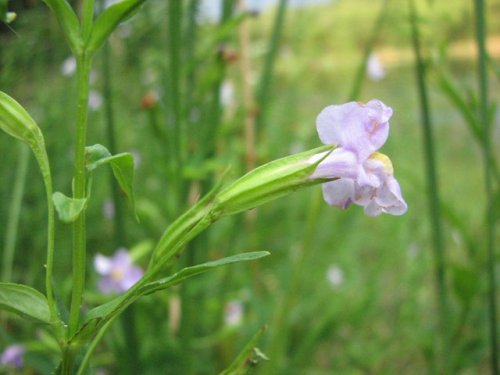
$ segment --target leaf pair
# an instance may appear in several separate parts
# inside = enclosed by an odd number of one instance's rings
[[[65,0],[44,0],[55,15],[62,28],[63,32],[72,51],[78,55],[85,51],[92,53],[96,51],[116,28],[121,23],[136,13],[145,0],[124,0],[105,9],[95,22],[92,28],[89,38],[85,41],[82,35],[80,22],[71,5]]]
[[[135,215],[135,202],[133,189],[134,169],[134,163],[133,156],[129,153],[121,153],[113,156],[106,147],[98,144],[92,146],[86,147],[86,169],[89,174],[102,165],[109,164],[118,183],[128,198],[132,209]],[[80,215],[86,207],[89,198],[71,198],[59,192],[55,192],[52,198],[61,221],[68,223],[74,222]],[[89,178],[89,183],[92,181]]]

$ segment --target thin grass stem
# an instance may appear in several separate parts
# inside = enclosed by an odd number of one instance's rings
[[[486,21],[485,0],[474,0],[475,12],[476,42],[478,49],[478,73],[479,95],[479,109],[478,116],[482,125],[482,148],[484,163],[486,206],[486,243],[487,263],[486,268],[488,284],[488,310],[490,331],[491,367],[491,374],[496,375],[500,374],[499,361],[498,332],[496,297],[497,293],[495,269],[496,260],[495,247],[495,229],[496,225],[495,216],[495,200],[493,184],[493,176],[492,164],[490,161],[491,149],[491,129],[489,121],[488,108],[488,85],[487,66],[488,60],[486,48]]]
[[[440,207],[439,185],[437,178],[436,153],[435,149],[430,107],[429,103],[425,63],[422,53],[417,9],[413,0],[409,0],[411,33],[413,47],[415,58],[415,72],[420,106],[424,151],[424,159],[426,171],[428,204],[432,235],[432,244],[434,255],[434,268],[436,283],[439,315],[440,337],[438,352],[439,362],[438,360],[439,373],[445,374],[449,373],[449,360],[452,348],[450,347],[449,334],[450,317],[446,284],[446,259]]]
[[[123,313],[120,320],[125,341],[124,346],[124,350],[125,354],[119,370],[125,374],[136,374],[140,372],[139,349],[139,342],[135,326],[135,311],[134,306],[130,306]],[[111,154],[117,153],[117,145],[115,125],[115,119],[113,109],[113,95],[111,78],[112,74],[110,67],[110,47],[109,42],[105,42],[103,49],[102,71],[103,83],[104,106],[108,146]],[[115,210],[114,217],[113,216],[115,231],[115,248],[126,245],[125,227],[123,201],[120,197],[122,192],[111,170],[109,173],[110,183],[110,187],[112,194],[112,199]]]
[[[280,0],[276,14],[270,39],[269,47],[257,89],[256,94],[256,101],[258,108],[258,114],[256,120],[256,132],[261,132],[265,122],[265,118],[269,101],[270,89],[272,82],[272,78],[275,62],[284,25],[284,21],[287,7],[287,0]]]

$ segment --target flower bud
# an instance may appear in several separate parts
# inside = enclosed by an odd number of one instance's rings
[[[34,120],[22,106],[8,95],[0,91],[0,129],[4,131],[8,134],[28,144],[33,147],[36,147],[43,139],[41,132]]]

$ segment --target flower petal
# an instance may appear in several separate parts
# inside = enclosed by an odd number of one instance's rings
[[[106,275],[110,273],[113,266],[112,263],[111,259],[107,257],[100,254],[97,254],[94,258],[94,267],[97,273],[101,275]]]
[[[131,257],[125,248],[119,248],[115,253],[112,258],[113,268],[128,268],[132,263]]]
[[[351,204],[354,199],[354,180],[346,178],[342,178],[340,179],[324,183],[322,186],[323,190],[323,195],[324,199],[328,204],[337,206],[343,209],[345,209]]]
[[[309,177],[313,179],[324,178],[342,178],[340,177],[356,178],[357,176],[358,161],[356,155],[352,152],[341,148],[337,148],[328,155],[316,168],[316,171]],[[313,156],[309,161],[311,164],[324,157],[325,152]]]
[[[136,266],[130,266],[126,271],[119,283],[121,291],[121,292],[125,292],[129,289],[141,279],[143,275],[143,272],[141,268]]]
[[[367,159],[371,154],[379,149],[385,142],[388,136],[389,129],[389,125],[388,121],[392,114],[392,109],[381,102],[377,100],[372,100],[366,104],[355,102],[351,102],[341,105],[334,105],[326,107],[318,116],[316,121],[317,131],[322,142],[326,144],[336,144],[357,154],[360,161]]]

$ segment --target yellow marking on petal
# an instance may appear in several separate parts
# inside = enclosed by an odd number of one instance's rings
[[[384,168],[388,175],[393,175],[393,167],[392,163],[390,159],[387,155],[377,152],[375,152],[368,158],[373,159],[380,161],[383,164]]]
[[[117,281],[121,281],[123,279],[124,273],[121,269],[116,269],[111,272],[111,276],[112,280]]]

